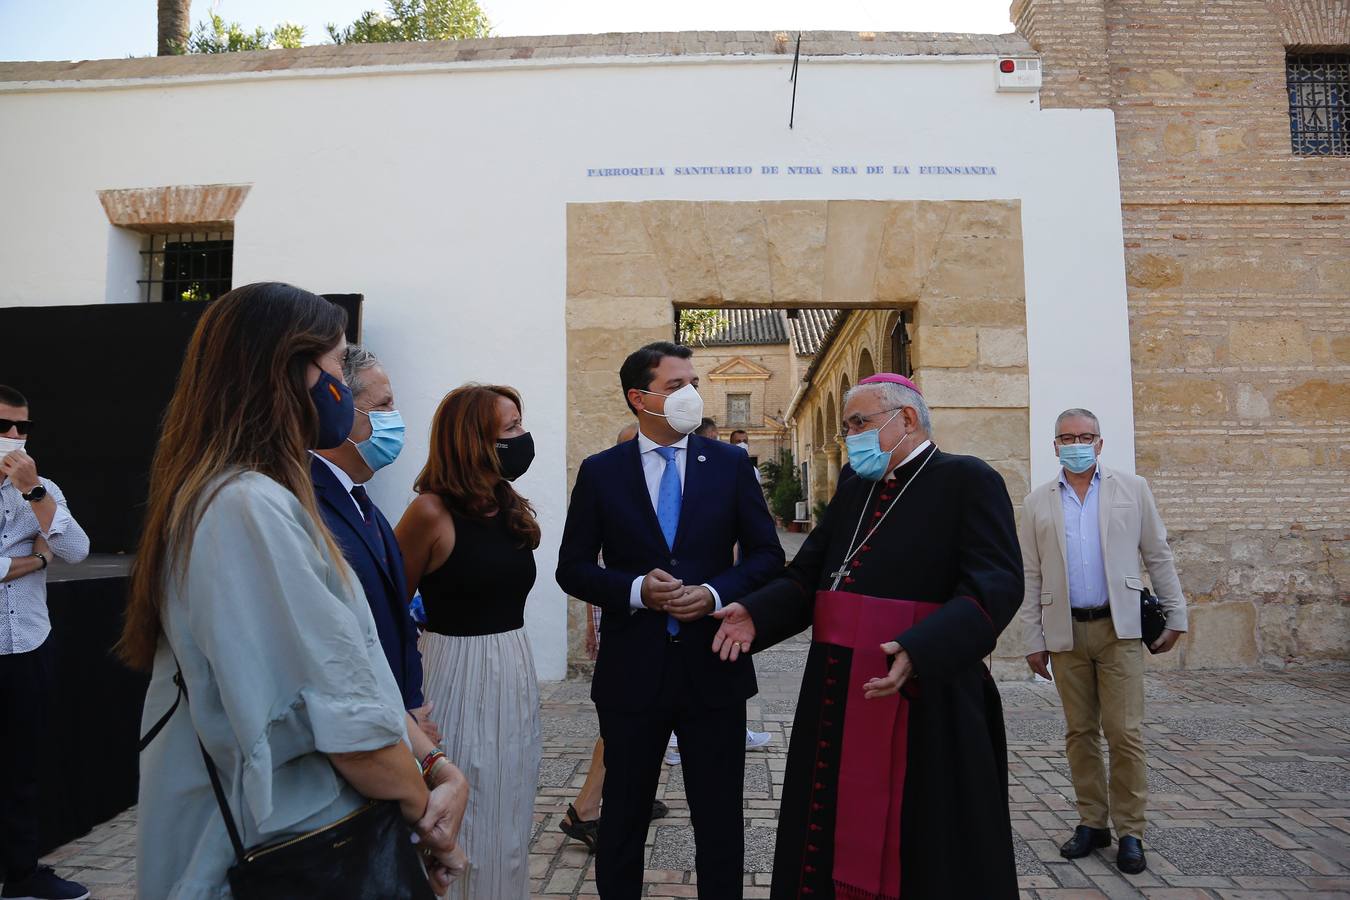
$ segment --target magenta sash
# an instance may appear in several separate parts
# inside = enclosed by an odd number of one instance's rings
[[[869,700],[863,698],[863,683],[888,674],[890,663],[880,647],[940,608],[940,604],[881,598],[840,591],[820,591],[815,599],[813,640],[853,649],[845,709],[842,752],[838,772],[838,805],[835,821],[833,877],[838,897],[853,900],[898,900],[900,893],[900,846],[901,816],[907,760],[909,701],[901,695]]]

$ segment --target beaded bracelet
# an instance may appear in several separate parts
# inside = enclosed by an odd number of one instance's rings
[[[426,755],[421,762],[421,774],[425,778],[438,761],[446,759],[446,756],[443,751],[439,749],[435,749]]]

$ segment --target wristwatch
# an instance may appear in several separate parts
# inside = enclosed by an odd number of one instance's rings
[[[47,495],[47,491],[44,485],[39,484],[27,493],[21,493],[22,500],[32,503],[42,501]]]
[[[44,570],[49,566],[49,560],[43,553],[35,551],[32,555],[42,561],[41,569],[38,571]]]

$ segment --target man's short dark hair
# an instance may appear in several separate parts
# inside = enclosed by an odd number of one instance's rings
[[[748,443],[748,434],[745,430],[741,429],[736,429],[731,432],[729,438],[733,440],[737,435],[741,435],[745,437]]]
[[[27,408],[29,403],[22,393],[11,387],[4,385],[0,385],[0,402],[9,406]]]
[[[634,389],[645,391],[650,387],[654,377],[654,371],[665,357],[675,357],[681,359],[690,359],[694,353],[689,347],[666,341],[661,341],[649,344],[630,354],[622,365],[619,373],[625,401],[636,416],[637,411],[627,399],[628,390]]]
[[[715,420],[709,417],[704,417],[699,426],[694,433],[703,437],[709,436],[704,432],[711,430],[716,430],[718,426]]]

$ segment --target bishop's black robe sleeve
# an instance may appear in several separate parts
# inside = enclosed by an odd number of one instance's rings
[[[837,502],[832,500],[824,516],[811,531],[792,561],[779,577],[738,601],[750,612],[756,631],[753,652],[762,651],[803,631],[812,624],[816,590],[829,564],[827,558],[830,541],[829,523]]]
[[[961,479],[958,561],[959,571],[957,586],[942,608],[896,638],[912,660],[915,674],[926,681],[945,680],[993,651],[1000,633],[1011,621],[1023,599],[1024,577],[1011,502],[1003,478],[983,461],[971,460],[969,469]]]

